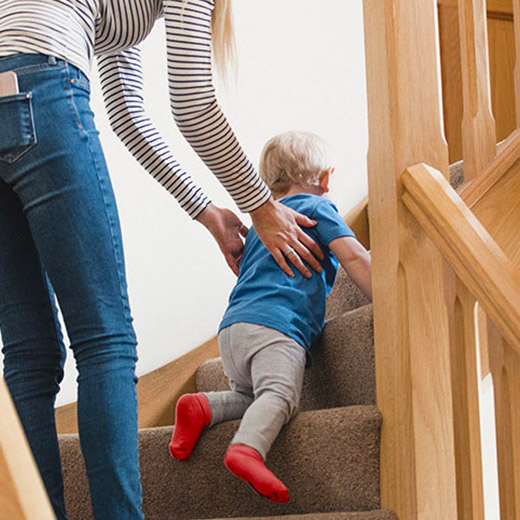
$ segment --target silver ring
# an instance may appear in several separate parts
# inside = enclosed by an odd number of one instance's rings
[[[286,252],[285,250],[283,253],[284,256],[287,256],[291,254],[295,254],[297,252],[291,247],[289,247]]]

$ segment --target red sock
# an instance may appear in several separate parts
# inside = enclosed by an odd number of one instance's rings
[[[289,492],[285,485],[266,467],[260,454],[254,449],[248,446],[241,444],[234,444],[229,447],[226,453],[224,461],[228,470],[236,476],[242,479],[252,486],[257,493],[275,502],[289,502]]]
[[[185,394],[178,401],[176,407],[175,427],[172,435],[172,439],[169,446],[170,453],[173,458],[180,460],[189,460],[192,453],[204,429],[209,426],[211,419],[211,410],[207,398],[201,393]]]

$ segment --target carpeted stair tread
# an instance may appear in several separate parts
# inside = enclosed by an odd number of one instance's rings
[[[375,405],[375,380],[373,334],[372,305],[366,305],[328,321],[320,342],[313,348],[313,363],[311,368],[306,370],[300,405],[302,411],[357,405]],[[203,392],[228,390],[229,386],[220,358],[215,358],[202,363],[197,372],[197,389]]]
[[[449,178],[451,187],[456,190],[463,184],[464,180],[464,164],[462,160],[450,165],[450,176]]]
[[[239,420],[220,424],[206,430],[189,463],[170,459],[167,448],[173,428],[165,427],[142,430],[139,436],[145,517],[157,520],[177,520],[307,514],[342,511],[371,511],[380,507],[379,488],[379,451],[381,415],[375,406],[355,406],[300,413],[283,429],[268,458],[267,465],[289,488],[292,501],[287,504],[275,504],[254,494],[246,484],[229,473],[223,464],[224,453],[238,426]],[[60,439],[65,481],[65,492],[70,520],[91,520],[91,514],[83,462],[81,458],[78,437],[74,435],[62,435]]]
[[[320,409],[356,405],[376,405],[375,370],[375,360],[373,328],[373,312],[372,305],[370,304],[328,321],[319,342],[313,350],[313,364],[306,374],[306,387],[307,402],[311,405],[310,409]]]
[[[375,511],[361,512],[348,512],[326,513],[318,513],[299,515],[269,516],[271,517],[246,517],[234,518],[231,520],[399,520],[397,516],[393,512],[386,510],[373,510]],[[227,518],[221,518],[219,519],[210,519],[213,520],[230,520]]]

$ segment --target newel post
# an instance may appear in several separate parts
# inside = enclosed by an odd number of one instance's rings
[[[420,226],[403,206],[401,176],[407,167],[423,162],[448,175],[448,151],[442,128],[437,12],[436,0],[364,0],[369,122],[369,207],[373,268],[377,398],[383,417],[381,460],[381,485],[382,507],[395,511],[402,520],[456,520],[457,514],[452,384],[450,370],[450,320],[445,291],[446,274],[443,259]]]

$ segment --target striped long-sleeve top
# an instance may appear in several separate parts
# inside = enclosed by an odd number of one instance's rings
[[[211,202],[181,166],[145,111],[143,83],[140,52],[137,46],[150,32],[157,19],[164,16],[166,28],[167,66],[171,109],[178,127],[193,148],[230,194],[241,211],[254,211],[269,199],[270,193],[247,158],[216,99],[212,76],[211,51],[211,18],[214,0],[0,0],[0,57],[21,53],[39,53],[56,56],[73,64],[90,76],[93,57],[97,55],[104,99],[112,128],[141,165],[174,196],[191,217],[195,219]]]

